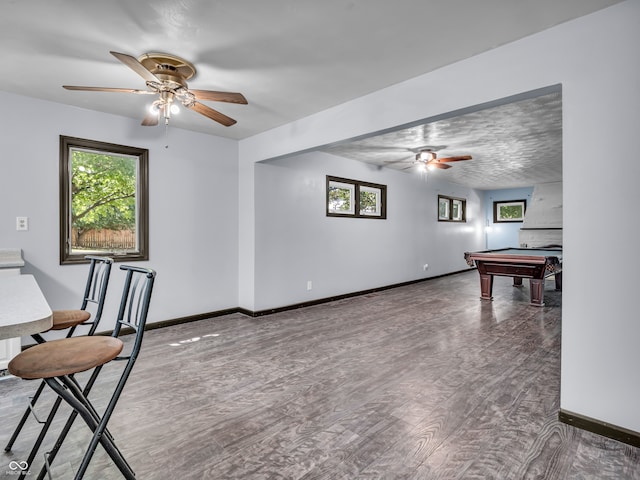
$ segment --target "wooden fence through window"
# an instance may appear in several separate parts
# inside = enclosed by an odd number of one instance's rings
[[[72,231],[73,245],[74,248],[110,250],[130,250],[136,248],[136,235],[134,231],[130,230],[109,230],[105,229],[97,230],[89,230],[79,235],[75,229]]]

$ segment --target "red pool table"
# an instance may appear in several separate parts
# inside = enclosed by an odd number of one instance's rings
[[[464,257],[470,267],[476,266],[480,275],[481,299],[486,300],[492,300],[493,279],[495,275],[513,277],[514,286],[522,286],[522,278],[530,278],[530,299],[531,305],[544,306],[544,286],[545,278],[554,275],[556,290],[562,290],[562,248],[539,248],[535,249],[523,248],[506,248],[504,249],[490,250],[475,252],[465,252]]]

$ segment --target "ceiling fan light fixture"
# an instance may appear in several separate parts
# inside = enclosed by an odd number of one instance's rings
[[[416,161],[427,163],[431,161],[435,160],[436,156],[435,152],[428,150],[422,150],[416,154]]]
[[[155,100],[149,107],[149,112],[153,114],[158,114],[160,110],[162,107],[162,101],[160,100]]]

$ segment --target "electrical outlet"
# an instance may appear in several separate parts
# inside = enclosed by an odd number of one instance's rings
[[[19,231],[27,231],[28,229],[28,217],[16,217],[16,230]]]
[[[428,264],[424,264],[423,266],[423,270],[425,271],[427,270],[429,266]]]
[[[312,290],[312,281],[310,280],[308,281],[307,282],[307,289],[308,291]]]

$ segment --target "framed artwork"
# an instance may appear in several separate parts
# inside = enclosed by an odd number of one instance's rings
[[[377,184],[331,176],[327,176],[327,184],[326,215],[340,217],[373,218],[386,219],[386,185]]]
[[[501,201],[494,201],[493,204],[494,220],[493,218],[494,223],[523,222],[526,209],[526,200]]]

